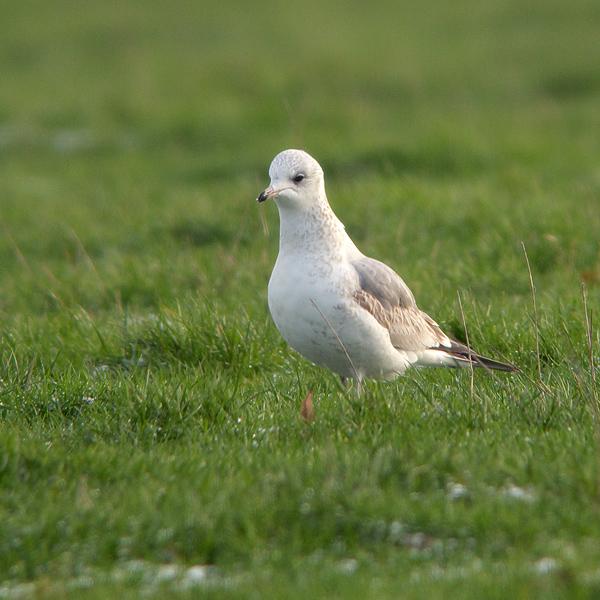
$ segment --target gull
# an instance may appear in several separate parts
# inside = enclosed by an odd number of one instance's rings
[[[410,367],[481,367],[503,371],[516,371],[515,366],[478,355],[469,347],[448,337],[431,317],[419,309],[411,290],[394,270],[382,262],[366,256],[357,248],[332,210],[326,196],[323,170],[317,161],[304,150],[288,149],[276,155],[269,168],[270,184],[256,199],[261,203],[271,198],[275,201],[279,212],[280,222],[279,252],[268,285],[268,305],[275,325],[287,343],[307,359],[340,375],[343,381],[353,379],[358,392],[364,378],[391,380],[402,374]]]

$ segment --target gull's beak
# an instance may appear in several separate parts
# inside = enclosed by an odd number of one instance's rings
[[[264,190],[258,195],[257,200],[259,203],[263,202],[272,197],[276,196],[279,192],[280,191],[275,189],[271,186],[270,186]]]

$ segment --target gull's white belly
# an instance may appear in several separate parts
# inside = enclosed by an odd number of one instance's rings
[[[270,311],[278,330],[291,347],[313,362],[326,367],[345,377],[393,378],[404,371],[411,364],[407,356],[395,349],[391,344],[387,330],[353,300],[351,293],[357,275],[342,264],[326,265],[304,261],[284,260],[279,256],[269,283],[268,298]]]

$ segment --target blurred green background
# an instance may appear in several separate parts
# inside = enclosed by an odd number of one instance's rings
[[[64,597],[187,596],[199,591],[208,596],[357,597],[488,597],[591,596],[598,591],[598,386],[589,363],[597,363],[598,333],[588,343],[581,285],[594,312],[600,304],[600,7],[598,1],[316,2],[76,2],[60,0],[0,3],[0,550],[0,593]],[[392,264],[412,288],[420,304],[453,335],[465,337],[456,292],[461,296],[471,342],[479,351],[518,363],[524,371],[511,379],[477,374],[472,393],[468,373],[418,372],[392,384],[371,384],[360,401],[342,392],[333,376],[304,362],[285,346],[268,317],[265,288],[277,251],[278,216],[275,207],[255,205],[273,155],[287,147],[305,148],[323,164],[331,205],[363,252]],[[308,389],[314,389],[318,419],[310,427],[299,420],[299,406]],[[190,584],[188,567],[209,564],[211,576]],[[536,286],[537,314],[533,311],[524,244]]]
[[[402,261],[404,236],[380,242],[379,214],[405,228],[421,207],[424,230],[413,230],[419,256],[451,227],[447,250],[461,252],[462,232],[506,236],[531,243],[534,261],[553,261],[571,243],[574,266],[588,272],[597,265],[597,210],[600,71],[598,67],[600,10],[596,2],[538,2],[376,3],[303,3],[291,6],[259,1],[250,7],[242,3],[5,3],[2,8],[0,115],[0,176],[3,183],[1,261],[8,275],[27,261],[40,288],[53,287],[52,278],[38,268],[45,265],[59,278],[62,294],[93,309],[101,303],[102,290],[82,257],[82,244],[109,288],[109,305],[116,290],[122,298],[153,304],[197,288],[204,278],[218,286],[241,274],[193,268],[188,256],[164,248],[183,239],[196,247],[248,245],[236,258],[243,267],[249,255],[264,283],[277,237],[271,234],[268,256],[254,254],[265,234],[251,200],[265,184],[268,163],[283,147],[305,147],[324,164],[329,179],[338,185],[329,191],[334,205],[358,241],[376,231],[370,251]],[[0,307],[7,312],[32,308],[31,281],[5,277]],[[455,223],[439,215],[439,203],[452,203]],[[531,229],[559,238],[558,248],[536,238]],[[277,225],[275,211],[266,211],[271,233]],[[504,251],[499,245],[486,243],[483,252]],[[577,235],[583,225],[591,235]]]

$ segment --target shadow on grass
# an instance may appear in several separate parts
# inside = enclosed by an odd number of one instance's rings
[[[356,154],[353,158],[338,160],[326,159],[323,165],[326,173],[330,173],[334,176],[342,176],[347,174],[371,172],[376,174],[393,175],[411,174],[438,177],[471,174],[479,172],[485,169],[488,163],[486,157],[468,148],[441,142],[439,145],[427,147],[411,151],[395,146],[386,146],[372,149]]]
[[[326,156],[316,156],[327,176],[335,178],[370,173],[377,175],[395,176],[409,174],[431,177],[446,177],[470,175],[479,173],[487,168],[492,162],[489,157],[469,147],[444,141],[415,149],[408,149],[396,146],[382,146],[339,157]],[[230,160],[200,165],[191,169],[181,170],[171,176],[179,183],[194,186],[213,181],[225,181],[233,176],[260,180],[264,177],[271,157],[264,157],[264,161],[237,161],[234,174]]]
[[[188,222],[190,221],[183,221],[169,228],[168,232],[174,239],[182,244],[191,246],[200,247],[216,244],[221,244],[226,245],[233,241],[235,234],[221,225],[215,223],[211,223],[200,221]]]
[[[565,100],[581,98],[587,96],[595,95],[600,92],[600,74],[594,70],[589,72],[581,72],[556,74],[548,78],[542,83],[541,88],[543,93],[557,100]]]

